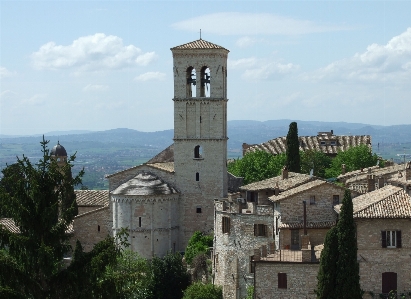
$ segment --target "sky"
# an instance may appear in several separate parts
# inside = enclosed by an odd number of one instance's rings
[[[201,28],[203,39],[224,47],[230,51],[228,58],[228,120],[266,120],[281,119],[352,122],[386,126],[411,123],[411,1],[206,1],[0,1],[0,134],[13,135],[43,134],[52,131],[85,130],[98,131],[119,128],[127,128],[144,131],[173,129],[173,81],[171,48],[198,39]]]

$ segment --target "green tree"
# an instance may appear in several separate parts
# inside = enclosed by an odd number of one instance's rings
[[[342,168],[342,164],[346,164],[346,171],[348,172],[377,165],[377,162],[380,160],[376,154],[372,154],[371,149],[366,145],[361,145],[359,146],[350,148],[345,151],[339,151],[336,157],[332,161],[331,166],[325,172],[326,177],[329,178],[336,177],[341,174]],[[381,162],[380,167],[384,166]]]
[[[301,161],[301,173],[308,174],[310,173],[311,169],[313,169],[313,175],[319,177],[325,178],[326,169],[330,167],[331,163],[331,158],[326,155],[322,152],[314,150],[308,150],[300,153]]]
[[[359,266],[357,259],[357,253],[356,230],[353,215],[353,205],[350,192],[347,188],[345,192],[341,208],[337,225],[338,249],[337,274],[335,292],[335,298],[344,299],[358,299],[362,298],[362,292],[360,287]]]
[[[155,257],[150,261],[148,273],[149,277],[149,286],[148,284],[149,295],[146,299],[179,299],[183,297],[183,291],[190,285],[190,276],[187,272],[187,270],[182,261],[182,257],[180,253],[168,253],[164,258]]]
[[[297,123],[296,122],[292,122],[289,126],[289,130],[286,139],[286,165],[289,171],[294,172],[301,173],[300,158],[299,144]]]
[[[88,298],[98,298],[99,293],[102,297],[106,286],[98,287],[98,281],[107,265],[114,261],[118,251],[113,240],[109,238],[96,246],[91,253],[83,253],[79,243],[73,261],[70,266],[66,268],[63,263],[63,258],[70,250],[68,229],[77,213],[77,207],[74,190],[74,186],[80,184],[83,171],[73,178],[71,173],[72,163],[76,156],[72,156],[61,168],[50,156],[44,137],[41,143],[43,158],[36,164],[32,164],[27,157],[18,158],[16,163],[7,167],[2,171],[4,175],[0,182],[0,213],[11,218],[19,229],[19,233],[10,232],[7,228],[0,226],[0,290],[0,298],[84,298],[74,291],[78,290],[76,284],[82,281],[87,282],[86,289],[97,295]],[[70,296],[68,290],[73,290]]]
[[[223,299],[222,288],[218,286],[216,286],[212,284],[204,284],[200,282],[196,282],[191,285],[184,291],[184,295],[183,299]]]
[[[191,238],[190,239],[186,248],[185,255],[185,259],[188,264],[191,265],[194,258],[196,256],[202,253],[206,254],[207,253],[209,252],[209,248],[213,246],[213,236],[211,235],[206,235],[199,231],[195,231]]]
[[[327,233],[324,244],[324,249],[322,250],[320,262],[320,268],[317,277],[317,288],[316,292],[317,296],[317,299],[337,299],[334,292],[336,287],[337,264],[338,258],[338,240],[337,227],[332,227]]]
[[[286,155],[284,154],[277,155],[275,156],[271,154],[264,151],[256,151],[247,153],[243,158],[236,160],[228,164],[228,171],[234,175],[240,177],[244,177],[244,184],[248,184],[254,182],[259,181],[273,177],[279,175],[283,166],[285,165],[286,159]]]

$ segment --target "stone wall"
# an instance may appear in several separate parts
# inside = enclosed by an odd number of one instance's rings
[[[237,213],[242,210],[239,206],[234,197],[232,202],[224,201],[215,201],[216,214],[214,234],[215,238],[214,247],[214,263],[213,267],[215,275],[214,283],[223,287],[223,294],[225,299],[232,298],[238,299],[246,297],[247,286],[253,286],[253,273],[250,272],[250,259],[254,254],[254,250],[273,242],[273,234],[272,209],[259,209],[258,205],[253,213]],[[263,224],[267,226],[267,236],[254,236],[254,224]],[[230,233],[223,233],[222,228],[222,221],[223,217],[230,217]],[[257,210],[271,211],[271,213],[264,213],[256,214]]]
[[[411,221],[408,219],[359,219],[356,220],[357,230],[358,258],[360,266],[360,275],[361,287],[364,291],[371,292],[379,295],[382,291],[382,273],[387,272],[393,272],[397,273],[397,285],[398,293],[407,292],[411,292],[411,265],[410,261],[411,253]],[[402,237],[402,248],[382,248],[381,242],[381,231],[386,231],[388,230],[395,231],[400,230]]]
[[[111,225],[111,221],[112,215],[108,207],[104,207],[96,210],[90,211],[75,217],[73,224],[74,233],[71,239],[70,238],[70,243],[74,251],[76,242],[78,239],[81,243],[84,251],[91,251],[95,244],[104,239],[108,236],[112,235]]]
[[[314,291],[317,285],[317,275],[319,268],[319,263],[297,263],[277,262],[257,261],[255,264],[255,298],[274,299],[280,298],[283,299],[299,299],[316,298]],[[278,273],[286,273],[287,279],[287,289],[282,289],[278,288]]]

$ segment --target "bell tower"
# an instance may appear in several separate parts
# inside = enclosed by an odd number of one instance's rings
[[[181,251],[187,244],[188,240],[195,231],[209,232],[213,230],[214,199],[227,196],[227,100],[227,58],[229,51],[220,46],[201,39],[172,48],[174,81],[174,165],[176,184],[181,191],[180,214],[180,237]]]

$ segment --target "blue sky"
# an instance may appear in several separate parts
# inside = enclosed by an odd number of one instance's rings
[[[228,120],[248,119],[255,120],[285,119],[357,122],[383,125],[410,124],[411,98],[411,1],[173,1],[0,1],[0,134],[19,135],[38,134],[59,130],[103,130],[123,127],[144,131],[171,129],[173,125],[173,93],[172,58],[170,48],[199,38],[200,27],[204,39],[229,49],[228,82]]]

